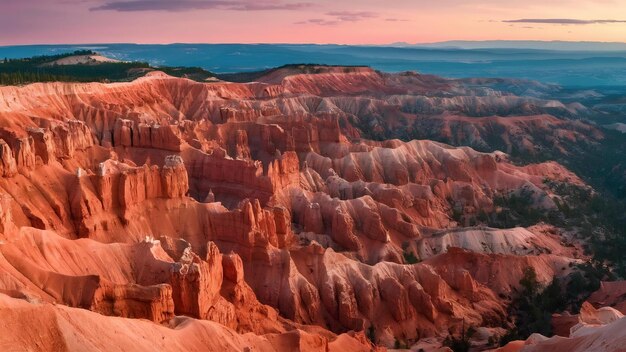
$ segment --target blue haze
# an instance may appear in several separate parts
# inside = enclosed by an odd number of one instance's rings
[[[445,46],[433,47],[401,45],[389,46],[366,46],[291,44],[180,44],[158,45],[118,44],[96,44],[92,45],[37,45],[0,47],[0,58],[15,58],[68,52],[88,48],[117,59],[146,61],[154,65],[181,66],[196,66],[218,73],[254,71],[295,63],[312,63],[342,65],[366,65],[385,72],[414,71],[454,78],[477,77],[521,78],[557,84],[567,87],[591,87],[626,86],[626,50],[615,50],[615,46],[605,50],[562,50],[499,48],[471,49]],[[578,48],[574,45],[567,48]]]

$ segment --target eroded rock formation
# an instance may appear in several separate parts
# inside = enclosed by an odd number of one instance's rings
[[[565,153],[570,142],[593,142],[603,136],[594,126],[561,118],[578,112],[580,107],[534,98],[524,98],[463,82],[413,74],[382,74],[366,68],[320,68],[318,73],[302,74],[284,68],[250,83],[198,83],[154,73],[130,83],[102,84],[52,83],[0,88],[0,303],[3,328],[13,319],[30,321],[29,326],[12,327],[12,335],[29,334],[37,324],[50,324],[50,331],[24,346],[59,346],[59,350],[74,350],[102,343],[112,325],[125,331],[115,342],[131,348],[137,336],[148,336],[135,349],[176,350],[166,337],[191,350],[200,343],[210,349],[309,350],[371,350],[374,344],[392,347],[398,342],[411,344],[427,337],[439,341],[465,323],[494,330],[506,320],[506,306],[527,266],[535,268],[542,283],[567,274],[578,260],[577,253],[543,225],[529,228],[495,229],[468,223],[484,213],[497,212],[496,197],[518,194],[530,195],[532,206],[547,212],[558,208],[546,179],[586,187],[578,177],[556,162],[520,166],[509,161],[507,151],[554,147]],[[437,139],[479,147],[487,152],[425,140],[400,141],[425,130]]]

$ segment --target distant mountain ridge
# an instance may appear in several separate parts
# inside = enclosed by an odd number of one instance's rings
[[[497,40],[475,41],[456,40],[440,42],[411,44],[402,42],[390,44],[390,46],[397,47],[441,48],[468,49],[518,49],[541,50],[570,51],[626,51],[626,43],[622,42],[615,42],[571,41],[545,41],[523,40]]]
[[[491,77],[526,79],[572,87],[626,86],[626,44],[624,50],[582,50],[574,51],[518,48],[462,49],[452,47],[460,41],[434,44],[441,47],[425,46],[408,46],[396,43],[392,46],[373,46],[293,44],[175,44],[161,45],[121,44],[45,45],[0,47],[0,58],[18,58],[66,53],[78,50],[93,50],[107,57],[123,61],[148,62],[151,66],[194,67],[219,74],[261,71],[290,64],[321,64],[347,66],[368,66],[384,72],[414,71],[452,78]]]

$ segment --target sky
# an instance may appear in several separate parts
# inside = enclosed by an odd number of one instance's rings
[[[427,43],[451,40],[554,40],[579,41],[626,41],[626,0],[334,0],[55,0],[0,0],[0,45],[114,43],[327,43],[350,44],[385,44],[397,42]]]

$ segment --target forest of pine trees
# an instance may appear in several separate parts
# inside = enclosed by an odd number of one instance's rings
[[[5,59],[0,62],[0,85],[19,85],[37,82],[50,82],[54,81],[73,82],[92,82],[125,81],[134,79],[141,70],[137,70],[133,75],[133,69],[150,68],[149,64],[142,62],[126,62],[102,63],[95,65],[86,65],[82,64],[74,65],[61,65],[43,66],[43,64],[57,60],[65,57],[79,55],[93,55],[97,53],[88,50],[83,50],[70,53],[48,56],[38,56],[30,58],[12,59]]]
[[[72,65],[43,65],[66,57],[80,55],[94,55],[98,54],[89,50],[81,50],[70,53],[47,56],[36,56],[31,58],[9,59],[0,60],[0,85],[20,85],[39,82],[107,82],[130,81],[144,75],[151,70],[157,69],[173,76],[187,78],[198,81],[203,81],[216,75],[199,67],[153,67],[145,62],[102,62],[95,65],[80,64]]]

